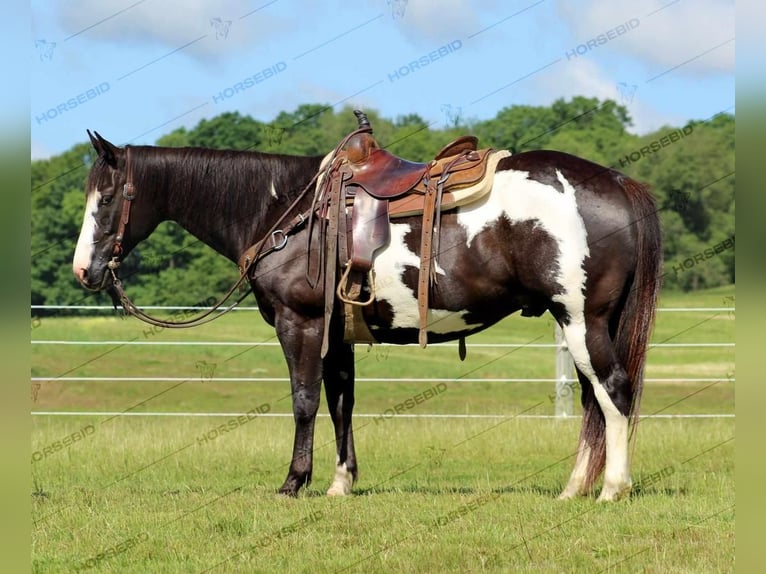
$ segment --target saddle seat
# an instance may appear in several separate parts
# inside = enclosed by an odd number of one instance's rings
[[[411,191],[424,176],[430,164],[412,162],[398,157],[386,150],[375,148],[370,153],[366,160],[360,163],[349,162],[353,175],[351,183],[364,188],[367,193],[378,200],[390,200],[398,198]]]
[[[361,134],[348,143],[346,151],[353,177],[351,183],[364,188],[367,193],[377,199],[386,200],[397,199],[416,190],[416,186],[422,181],[428,172],[433,177],[442,175],[442,170],[433,170],[439,165],[444,166],[444,161],[440,165],[440,160],[453,157],[467,151],[477,151],[478,139],[474,136],[462,136],[441,149],[433,161],[426,163],[413,162],[399,157],[379,147],[375,139],[369,134]],[[425,193],[424,185],[420,192]]]

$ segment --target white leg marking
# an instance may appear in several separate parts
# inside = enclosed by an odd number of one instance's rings
[[[346,462],[341,464],[336,464],[335,474],[333,482],[327,492],[327,496],[344,496],[350,494],[353,483],[353,476],[351,472],[347,470]]]
[[[613,501],[619,499],[630,491],[631,481],[629,474],[628,445],[628,418],[622,415],[614,404],[592,368],[585,342],[585,327],[584,320],[577,321],[573,320],[564,330],[569,349],[577,366],[592,384],[595,396],[604,415],[606,430],[606,466],[604,476],[604,485],[599,497],[598,501]]]
[[[558,498],[564,500],[570,499],[587,493],[583,489],[583,487],[586,475],[586,471],[591,452],[589,446],[582,441],[579,446],[575,464],[571,475],[568,484]]]
[[[79,277],[78,272],[82,269],[88,269],[92,260],[94,238],[97,227],[96,216],[98,205],[102,194],[95,188],[88,196],[85,208],[84,216],[73,260],[73,271],[75,275]]]
[[[606,390],[599,384],[594,384],[594,392],[605,416],[606,428],[606,464],[603,488],[598,499],[600,501],[610,501],[617,500],[627,494],[631,488],[631,480],[629,474],[628,443],[628,417],[622,415],[611,400]]]

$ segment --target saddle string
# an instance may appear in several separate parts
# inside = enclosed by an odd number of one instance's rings
[[[430,256],[433,264],[430,268],[430,280],[433,284],[437,284],[437,275],[436,271],[438,263],[437,258],[440,252],[440,233],[442,212],[441,208],[443,195],[443,189],[445,184],[450,177],[452,168],[470,152],[465,151],[455,156],[455,157],[450,163],[446,165],[441,176],[437,181],[436,186],[436,198],[433,229],[433,237]]]

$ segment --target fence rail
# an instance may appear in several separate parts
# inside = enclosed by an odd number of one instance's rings
[[[111,305],[30,305],[32,310],[109,310],[113,311],[116,309]],[[662,312],[703,312],[707,311],[716,312],[734,312],[736,307],[701,307],[681,308],[669,307],[667,308],[658,308],[657,311]],[[182,310],[197,310],[201,311],[213,309],[212,307],[198,306],[154,306],[150,305],[140,307],[144,310],[165,310],[169,311]],[[256,306],[238,306],[231,309],[235,311],[256,311],[260,309]]]
[[[211,382],[248,382],[271,383],[286,383],[291,380],[287,377],[206,377],[197,375],[193,377],[108,377],[45,377],[39,376],[29,378],[33,382],[48,382],[52,381],[61,382],[186,382],[201,381],[206,383]],[[447,382],[451,383],[462,382],[470,383],[477,382],[526,383],[546,383],[562,381],[574,383],[578,380],[574,378],[561,379],[557,378],[460,378],[456,377],[448,378],[403,378],[355,377],[356,382],[399,382],[432,383]],[[715,378],[705,377],[703,378],[645,378],[644,382],[713,382],[725,380],[721,377]],[[726,381],[735,382],[735,378],[725,378]]]
[[[197,417],[208,418],[223,417],[232,418],[242,416],[249,416],[250,413],[222,412],[141,412],[109,411],[32,411],[31,416],[89,416],[112,417]],[[558,415],[499,414],[424,413],[400,413],[391,415],[391,418],[424,419],[512,419],[558,419]],[[702,413],[694,414],[657,414],[641,415],[639,419],[704,419],[735,418],[736,414]],[[260,418],[294,418],[293,413],[265,413],[257,415]],[[382,414],[366,413],[355,413],[353,418],[380,418]],[[317,418],[329,418],[330,414],[322,413],[317,413]],[[569,417],[573,420],[580,419],[580,415]]]
[[[264,347],[279,346],[279,342],[273,341],[262,342],[246,341],[140,341],[130,340],[124,341],[114,340],[87,341],[83,340],[32,340],[30,344],[37,345],[116,345],[125,346],[129,345],[138,346],[234,346],[253,346]],[[558,348],[559,344],[553,343],[466,343],[466,348]],[[650,348],[667,347],[735,347],[735,343],[657,343],[648,345]],[[417,343],[401,345],[382,343],[378,346],[403,347],[417,347]],[[429,347],[457,347],[457,344],[449,343],[429,344]]]
[[[578,381],[574,376],[574,368],[559,328],[553,343],[466,343],[467,348],[535,348],[556,349],[556,378],[382,378],[378,377],[356,378],[360,382],[394,383],[409,382],[422,383],[463,382],[467,383],[486,382],[513,383],[555,383],[555,417],[570,417],[573,413],[573,394],[570,386]],[[98,377],[37,377],[31,377],[31,382],[96,382],[109,383],[132,382],[191,382],[198,381],[206,383],[289,383],[289,377],[133,377],[129,376],[119,377],[110,376]],[[180,346],[279,347],[278,341],[221,341],[99,340],[53,340],[39,339],[30,341],[32,345],[131,346]],[[710,343],[650,343],[649,348],[735,348],[735,342]],[[646,382],[710,383],[725,380],[733,383],[736,379],[727,376],[714,378],[688,377],[645,378]],[[72,310],[113,311],[113,306],[65,305],[31,305],[32,313],[36,310]],[[690,312],[735,313],[735,307],[664,307],[657,311],[680,313]],[[212,308],[200,306],[147,306],[142,309],[158,311],[204,311]],[[218,413],[128,413],[137,416],[226,416]],[[39,411],[31,414],[40,416],[71,415],[76,413],[52,411]],[[238,311],[258,311],[258,306],[234,307]],[[429,347],[456,347],[457,343],[437,343]],[[427,414],[421,416],[434,418],[460,416],[452,415]],[[109,413],[82,412],[86,415],[104,415]],[[401,348],[415,345],[382,345]],[[704,418],[730,415],[699,415]],[[547,416],[536,416],[533,418],[552,418]],[[674,414],[667,418],[677,418]],[[496,415],[485,415],[490,418]]]

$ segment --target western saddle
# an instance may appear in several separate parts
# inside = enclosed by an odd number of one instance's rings
[[[463,136],[448,144],[428,163],[418,163],[404,160],[381,148],[372,134],[372,128],[366,114],[357,110],[358,129],[345,138],[325,161],[318,180],[312,213],[317,213],[324,241],[325,333],[322,350],[323,358],[328,350],[328,335],[335,297],[344,303],[345,337],[346,342],[376,342],[362,317],[362,308],[375,300],[375,280],[373,265],[375,252],[389,242],[391,219],[422,214],[422,233],[420,247],[420,264],[417,296],[419,312],[419,343],[424,348],[427,343],[427,316],[430,283],[436,283],[435,262],[439,252],[440,213],[479,200],[491,189],[497,162],[511,154],[506,150],[477,149],[478,139],[472,136]],[[461,358],[465,357],[465,345],[461,340],[460,350]],[[342,270],[341,279],[336,281],[336,270]],[[364,287],[369,293],[362,298]]]

